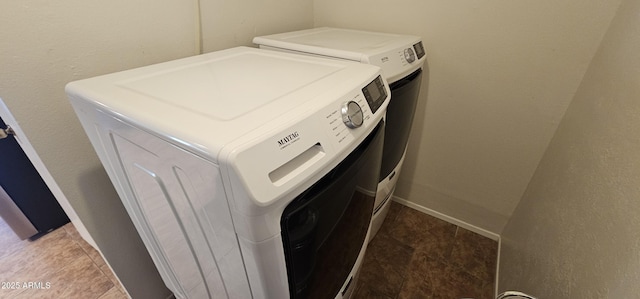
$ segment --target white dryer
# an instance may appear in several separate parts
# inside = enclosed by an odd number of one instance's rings
[[[382,152],[384,133],[383,115],[389,100],[390,90],[378,67],[240,47],[69,83],[65,89],[85,130],[168,288],[179,298],[349,298],[364,254],[374,204],[375,190]]]
[[[382,224],[390,206],[390,198],[393,194],[405,155],[408,140],[417,104],[422,78],[422,68],[426,59],[426,54],[420,37],[335,28],[322,27],[313,29],[290,32],[258,37],[252,39],[260,48],[357,62],[375,65],[382,68],[383,75],[390,84],[391,92],[391,98],[385,120],[386,128],[382,166],[377,191],[375,213],[373,217],[371,239],[376,234]]]

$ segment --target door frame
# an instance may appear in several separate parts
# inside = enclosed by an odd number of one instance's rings
[[[15,138],[20,146],[56,199],[83,239],[96,249],[99,249],[91,236],[64,194],[57,184],[52,176],[29,141],[26,135],[19,125],[19,123],[10,111],[1,98],[0,99],[0,116],[7,125],[11,126],[15,133]]]

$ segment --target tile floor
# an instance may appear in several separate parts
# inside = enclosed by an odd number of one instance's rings
[[[394,202],[387,218],[380,231],[371,243],[366,255],[359,282],[356,286],[355,298],[378,299],[414,298],[418,299],[454,299],[464,298],[493,299],[497,243],[494,241]],[[61,298],[106,299],[127,298],[112,273],[99,254],[79,236],[72,224],[68,224],[34,241],[20,241],[0,217],[0,282],[41,282],[50,284],[50,289],[0,289],[0,298]]]
[[[118,299],[127,297],[114,276],[98,252],[82,239],[71,223],[55,230],[34,241],[22,241],[15,235],[4,221],[0,217],[0,284],[0,298],[72,298],[95,299]],[[29,288],[29,282],[35,283]],[[23,288],[26,281],[28,288]],[[18,286],[10,282],[18,282]]]
[[[388,216],[379,232],[369,245],[354,295],[355,299],[403,299],[407,298],[424,299],[455,299],[464,298],[487,299],[494,298],[494,287],[497,252],[497,242],[405,206],[393,202]]]

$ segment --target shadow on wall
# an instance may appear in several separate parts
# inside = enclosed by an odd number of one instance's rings
[[[640,103],[637,96],[640,92],[640,57],[637,53],[640,45],[640,0],[623,0],[579,86],[527,189],[502,235],[499,282],[500,289],[521,289],[542,298],[639,298],[640,290],[640,230],[640,206],[637,201],[640,196],[640,139],[637,131],[640,126]]]
[[[85,212],[79,216],[100,249],[106,260],[112,268],[132,298],[167,298],[172,294],[165,286],[157,270],[111,182],[102,166],[98,166],[82,174],[79,179],[79,185],[84,200],[82,209],[75,209]]]

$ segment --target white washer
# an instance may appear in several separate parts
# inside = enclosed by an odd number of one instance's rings
[[[392,94],[386,117],[386,129],[383,159],[376,199],[376,206],[373,218],[371,238],[375,235],[381,226],[388,212],[390,204],[389,200],[394,191],[404,158],[422,80],[422,67],[427,57],[420,37],[334,28],[323,27],[318,28],[257,37],[252,41],[261,48],[358,62],[375,65],[381,67],[383,74],[390,84]]]
[[[66,90],[73,107],[168,288],[179,298],[349,298],[366,246],[375,195],[365,191],[375,189],[380,165],[384,133],[383,115],[389,100],[390,90],[378,67],[346,62],[240,47],[68,83]]]

